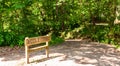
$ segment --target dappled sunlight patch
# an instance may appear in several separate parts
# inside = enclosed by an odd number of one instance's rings
[[[120,52],[115,48],[109,45],[101,44],[97,42],[84,41],[83,39],[83,42],[80,38],[80,40],[74,40],[70,39],[72,40],[67,40],[62,44],[54,46],[50,46],[50,53],[49,58],[46,58],[46,56],[44,50],[33,53],[31,53],[30,58],[30,64],[25,64],[25,59],[24,54],[23,52],[19,53],[14,56],[8,55],[8,57],[6,56],[2,56],[0,59],[1,60],[5,59],[8,61],[0,61],[1,62],[4,64],[8,63],[10,65],[15,64],[15,66],[115,66],[120,65]],[[7,59],[10,57],[12,59]],[[22,49],[21,51],[23,51]],[[18,58],[20,59],[17,59]]]
[[[12,60],[10,61],[3,61],[1,62],[0,60],[0,66],[18,66],[15,64],[20,63],[16,60]]]
[[[103,57],[102,55],[99,61],[99,62],[103,63],[100,65],[104,65],[103,64],[105,65],[114,66],[119,66],[120,64],[120,58],[119,58],[112,56],[107,56],[103,55]]]
[[[86,57],[82,57],[80,58],[76,58],[75,61],[76,63],[81,64],[97,64],[98,63],[97,59],[93,59]]]
[[[72,38],[76,37],[76,38],[80,37],[80,33],[79,33],[84,27],[82,24],[81,26],[72,30],[67,32],[63,32],[61,33],[61,37],[64,37],[66,39]]]
[[[59,57],[64,56],[64,54],[58,53],[52,53],[48,56],[51,56],[48,58],[47,59],[45,55],[39,55],[31,57],[30,60],[31,63],[37,63],[46,61],[51,60],[52,60]]]
[[[117,58],[113,56],[114,57],[108,56],[104,56],[106,55],[102,56],[101,55],[101,60],[106,60],[115,61],[120,60],[120,59]]]
[[[1,61],[5,58],[0,58],[0,62]]]

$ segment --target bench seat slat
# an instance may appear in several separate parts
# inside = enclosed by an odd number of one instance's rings
[[[28,52],[36,51],[47,47],[49,46],[45,45],[44,46],[40,46],[33,48],[28,49]]]

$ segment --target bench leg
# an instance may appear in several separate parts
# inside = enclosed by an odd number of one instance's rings
[[[29,64],[29,57],[28,50],[28,46],[25,46],[25,52],[26,64]]]
[[[47,45],[46,50],[46,55],[48,59],[49,57],[49,47]]]

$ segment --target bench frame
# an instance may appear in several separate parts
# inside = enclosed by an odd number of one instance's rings
[[[29,56],[30,52],[42,49],[46,49],[46,55],[48,59],[49,55],[49,46],[48,48],[49,44],[48,43],[51,39],[51,37],[49,36],[40,36],[38,37],[34,37],[30,38],[26,37],[24,41],[25,45],[25,52],[26,64],[30,63],[29,62]],[[45,45],[32,48],[30,48],[30,46],[38,44],[40,44],[41,43],[47,43]]]

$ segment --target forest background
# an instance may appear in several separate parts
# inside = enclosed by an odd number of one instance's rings
[[[25,37],[31,37],[40,36],[48,34],[52,36],[52,38],[51,45],[56,44],[57,44],[64,41],[66,39],[77,39],[81,38],[86,39],[90,39],[93,41],[95,41],[110,44],[114,45],[117,47],[119,47],[120,37],[120,24],[115,24],[116,20],[119,21],[120,19],[120,0],[0,0],[0,46],[10,46],[12,47],[17,45],[18,46],[23,46]]]

